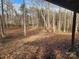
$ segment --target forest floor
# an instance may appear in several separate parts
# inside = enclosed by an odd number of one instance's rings
[[[6,38],[0,39],[0,59],[69,59],[69,55],[67,54],[66,53],[70,47],[71,39],[71,33],[58,33],[48,32],[43,29],[39,28],[38,29],[36,28],[28,29],[27,31],[27,35],[25,38],[23,35],[23,30],[19,28],[10,28],[12,29],[7,30],[9,29],[6,29],[6,33],[8,33]],[[77,32],[76,37],[76,38],[75,42],[78,43],[79,41],[79,35]]]

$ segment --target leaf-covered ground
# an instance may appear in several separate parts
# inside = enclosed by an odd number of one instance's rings
[[[38,28],[28,29],[27,31],[27,35],[25,38],[23,35],[23,30],[18,28],[14,28],[16,29],[11,29],[6,31],[7,35],[7,37],[2,39],[0,39],[0,59],[69,59],[69,54],[66,53],[70,47],[71,39],[71,33],[58,33],[48,32],[43,29]],[[78,34],[79,36],[78,32],[76,35],[76,39],[75,42],[77,43],[79,42],[79,38]]]

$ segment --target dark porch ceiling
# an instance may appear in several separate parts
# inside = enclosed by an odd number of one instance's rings
[[[45,0],[51,3],[55,4],[68,9],[74,11],[79,12],[79,0]]]

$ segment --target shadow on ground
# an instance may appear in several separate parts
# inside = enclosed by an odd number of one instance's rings
[[[56,34],[56,35],[48,37],[42,38],[39,40],[38,39],[34,41],[30,42],[23,43],[22,41],[22,45],[18,47],[15,48],[15,47],[12,49],[8,49],[6,52],[5,50],[1,53],[0,54],[0,59],[69,59],[69,55],[66,54],[66,53],[70,47],[71,40],[71,36],[69,35],[64,35]],[[9,42],[11,41],[4,40],[6,41],[1,41],[2,43]],[[77,38],[75,42],[77,42],[78,44],[79,41],[77,36]],[[9,36],[9,38],[7,37],[9,40],[10,38]],[[15,38],[15,40],[17,36],[18,37],[17,35]],[[12,36],[11,37],[12,39]],[[14,40],[14,37],[13,38]],[[21,40],[21,37],[20,38]]]
[[[25,38],[22,33],[11,33],[7,35],[3,38],[0,38],[0,43],[5,44],[13,41],[18,40]]]

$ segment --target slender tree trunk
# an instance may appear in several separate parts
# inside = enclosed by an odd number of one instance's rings
[[[61,32],[61,10],[60,12],[61,8],[59,6],[59,16],[58,27],[58,32]]]
[[[77,18],[76,25],[76,32],[78,32],[78,28],[79,18],[79,14],[77,14]]]
[[[55,13],[53,13],[53,32],[57,31],[56,30],[55,21]]]
[[[34,27],[34,16],[31,16],[32,20],[32,27]]]
[[[44,23],[44,26],[47,30],[47,25],[46,21],[45,14],[42,13],[42,11],[41,11],[41,15],[43,19]]]
[[[48,27],[47,28],[50,33],[51,31],[51,27],[49,15],[51,14],[49,13],[50,7],[49,9],[50,5],[48,2],[48,6],[47,13],[48,14],[47,21]]]
[[[24,25],[24,36],[26,36],[26,26],[25,15],[24,17],[24,23],[23,21]]]
[[[24,36],[26,36],[26,24],[25,13],[25,5],[24,7],[23,11],[24,9],[23,15],[24,19],[23,17],[23,21],[24,25],[23,23],[24,27]],[[25,0],[23,0],[24,6],[25,4]]]
[[[1,34],[3,38],[5,36],[4,27],[4,13],[3,4],[3,0],[1,0],[1,4],[2,8],[1,6],[2,12],[2,17],[0,21],[1,23]]]
[[[67,21],[66,16],[66,12],[67,10],[65,8],[64,17],[64,32],[66,32],[66,19]]]
[[[69,15],[69,11],[67,11],[67,27],[66,31],[69,32],[69,25],[70,27],[69,22],[70,22]]]
[[[5,20],[6,28],[8,28],[8,24],[7,26],[8,22],[8,14],[6,10]]]
[[[72,32],[72,26],[73,16],[73,12],[70,12],[69,20],[70,18],[69,22],[70,24],[69,28],[69,31]]]

